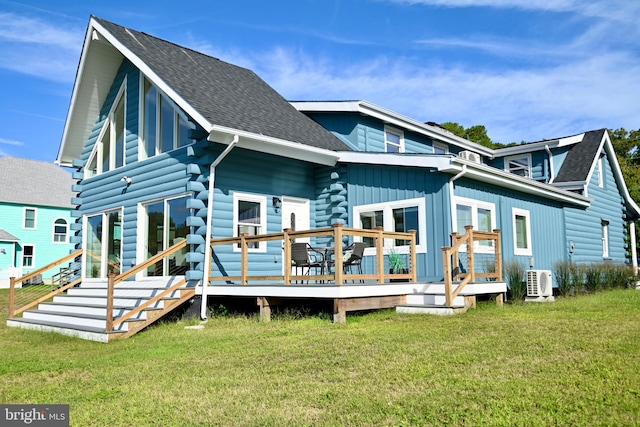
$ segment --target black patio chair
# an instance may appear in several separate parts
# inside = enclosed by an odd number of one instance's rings
[[[320,269],[322,274],[324,274],[324,267],[325,263],[321,252],[314,250],[307,242],[297,242],[291,244],[291,256],[292,264],[295,268],[296,276],[298,275],[298,269],[302,268],[303,275],[310,275],[311,268]],[[305,267],[306,269],[306,274],[305,273]]]
[[[356,267],[359,274],[363,274],[362,265],[361,265],[366,245],[364,242],[355,242],[346,248],[345,249],[345,255],[349,255],[343,258],[343,272],[346,274],[352,274],[351,271],[352,267]],[[360,282],[364,283],[364,280],[361,279]]]

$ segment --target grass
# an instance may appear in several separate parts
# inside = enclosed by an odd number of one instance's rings
[[[478,425],[524,426],[639,425],[640,417],[640,291],[613,290],[572,298],[560,298],[556,303],[507,305],[479,304],[478,308],[457,316],[404,315],[389,311],[347,316],[347,324],[333,324],[323,316],[282,316],[269,323],[260,323],[255,316],[228,315],[212,317],[203,329],[183,329],[194,322],[164,322],[127,340],[102,344],[51,334],[6,327],[8,292],[0,289],[0,403],[70,403],[71,426],[123,426],[136,425],[331,426],[342,425],[365,426]]]

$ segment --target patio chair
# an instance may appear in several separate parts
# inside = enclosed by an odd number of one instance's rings
[[[322,274],[324,274],[324,268],[325,262],[322,256],[322,253],[313,249],[308,243],[304,242],[291,243],[291,254],[292,264],[295,268],[295,275],[298,275],[298,269],[302,267],[302,275],[310,275],[311,268],[320,269]],[[304,272],[306,267],[306,273]]]
[[[363,274],[362,266],[361,263],[363,258],[364,252],[366,246],[364,242],[354,242],[353,244],[346,248],[345,255],[343,258],[343,272],[351,274],[352,267],[356,267],[359,274]],[[360,282],[364,283],[364,280],[361,279]]]

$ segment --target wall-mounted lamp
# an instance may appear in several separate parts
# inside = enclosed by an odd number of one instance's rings
[[[125,176],[119,181],[121,181],[127,184],[127,185],[131,184],[132,180],[130,177]]]
[[[0,250],[0,254],[6,254],[6,250],[3,248],[1,249]]]
[[[281,199],[278,197],[273,197],[272,200],[272,204],[274,209],[276,213],[278,213],[281,207],[282,203]]]

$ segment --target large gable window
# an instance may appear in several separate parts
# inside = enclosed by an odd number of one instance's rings
[[[416,252],[426,252],[426,208],[424,198],[416,198],[375,204],[357,206],[353,207],[353,218],[359,228],[366,229],[375,229],[381,227],[384,231],[407,232],[416,229]],[[385,241],[385,246],[393,247],[399,250],[399,252],[408,251],[409,240],[397,239]],[[371,255],[375,254],[375,239],[366,237],[361,240],[368,246],[364,254]]]
[[[91,177],[124,166],[125,160],[124,154],[125,150],[126,126],[126,108],[125,104],[126,90],[126,78],[122,85],[111,110],[108,115],[105,121],[102,129],[86,167],[85,172],[86,177]]]
[[[524,155],[511,156],[504,158],[504,164],[505,170],[511,173],[524,177],[531,178],[531,164],[532,162],[530,154],[522,154]]]
[[[163,94],[146,79],[144,80],[143,112],[143,143],[142,148],[143,158],[147,158],[152,157],[158,154],[170,151],[191,143],[188,133],[190,129],[194,129],[195,127],[170,99]]]

